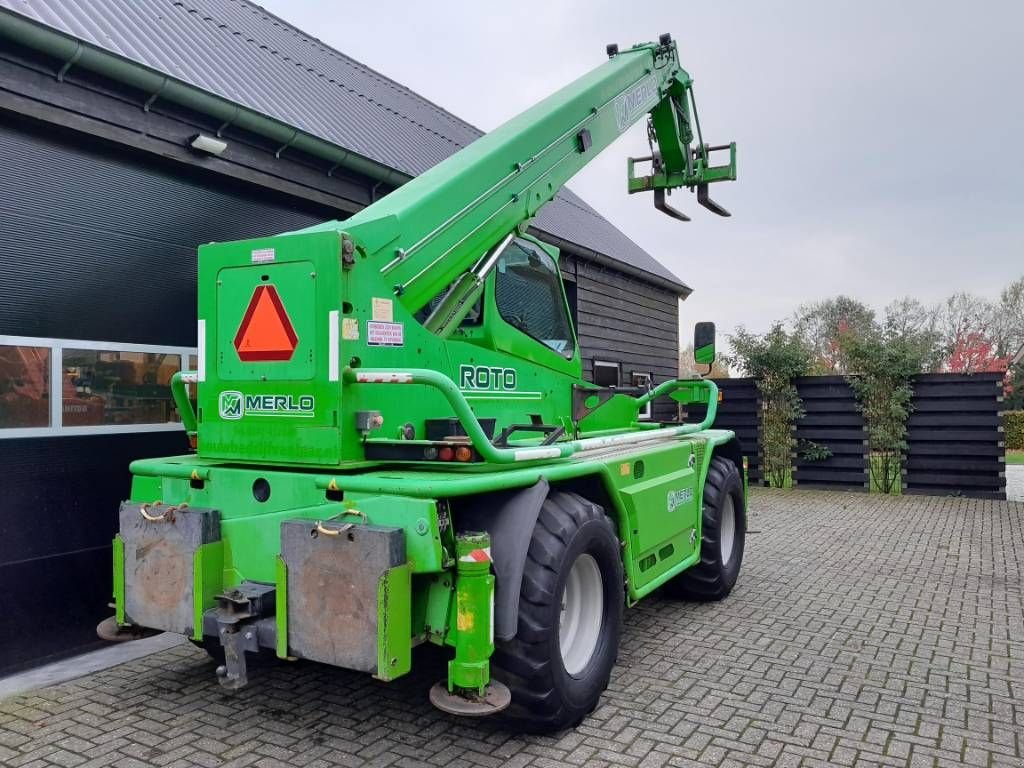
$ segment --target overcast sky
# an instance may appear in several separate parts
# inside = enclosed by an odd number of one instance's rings
[[[698,207],[694,196],[677,192],[669,201],[693,215],[692,223],[679,223],[654,211],[650,196],[625,194],[625,157],[647,153],[643,126],[636,125],[572,181],[569,186],[695,290],[681,308],[685,339],[694,321],[712,318],[726,334],[739,323],[759,332],[803,302],[846,292],[880,309],[894,298],[910,294],[930,303],[960,289],[992,296],[1024,270],[1024,2],[848,1],[696,3],[677,0],[483,3],[475,2],[375,0],[367,3],[326,3],[315,0],[262,0],[267,9],[487,131],[602,62],[608,41],[627,46],[670,31],[678,42],[683,66],[693,75],[704,137],[712,143],[738,142],[738,182],[714,185],[713,196],[734,214],[723,220]]]

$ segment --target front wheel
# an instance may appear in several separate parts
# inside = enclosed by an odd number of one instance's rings
[[[736,464],[720,456],[714,456],[710,464],[704,488],[700,559],[698,563],[666,584],[666,590],[671,596],[698,601],[718,601],[729,595],[738,579],[745,546],[746,520],[742,477]]]
[[[519,729],[545,733],[576,725],[595,708],[610,679],[611,670],[617,657],[624,600],[624,584],[619,542],[613,524],[601,507],[574,493],[553,491],[545,500],[530,542],[521,588],[517,635],[508,642],[498,642],[491,663],[496,678],[508,685],[513,697],[508,715]]]

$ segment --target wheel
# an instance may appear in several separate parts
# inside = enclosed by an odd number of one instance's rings
[[[575,493],[553,491],[544,502],[530,543],[521,588],[517,635],[509,642],[498,641],[491,663],[495,677],[510,688],[513,698],[507,716],[518,729],[535,732],[550,732],[579,724],[596,706],[602,692],[606,689],[618,653],[624,597],[624,581],[619,543],[614,526],[602,508]]]
[[[746,525],[742,479],[736,464],[722,457],[712,457],[704,489],[700,562],[667,583],[666,588],[671,596],[698,601],[718,601],[729,595],[738,578],[744,552]]]

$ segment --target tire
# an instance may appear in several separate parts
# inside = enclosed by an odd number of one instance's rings
[[[700,561],[667,584],[666,591],[673,597],[704,602],[718,601],[728,596],[736,583],[741,567],[745,543],[746,523],[742,477],[736,464],[720,456],[715,456],[710,463],[704,488]]]
[[[510,687],[512,702],[506,716],[518,730],[540,733],[555,731],[579,724],[596,706],[607,685],[617,657],[625,599],[621,551],[615,527],[602,508],[574,493],[554,491],[544,501],[530,543],[521,587],[517,634],[510,642],[497,641],[491,667],[496,678]]]

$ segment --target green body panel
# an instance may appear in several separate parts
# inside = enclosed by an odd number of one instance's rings
[[[124,562],[124,541],[118,533],[113,539],[112,550],[113,574],[113,594],[115,606],[115,620],[117,624],[122,625],[126,623],[125,616],[125,585]]]
[[[199,363],[197,371],[174,376],[171,389],[197,454],[133,462],[132,501],[182,504],[219,510],[221,541],[201,546],[194,559],[195,630],[219,593],[249,582],[276,586],[276,655],[289,657],[288,570],[281,556],[281,524],[288,520],[333,521],[340,535],[348,524],[402,529],[406,562],[386,570],[374,595],[353,595],[353,601],[377,600],[377,676],[387,681],[410,671],[412,646],[423,641],[453,647],[447,686],[482,694],[490,679],[495,581],[483,537],[460,530],[451,510],[459,498],[531,486],[542,478],[552,485],[598,480],[622,540],[627,602],[636,602],[699,558],[703,484],[713,449],[735,438],[731,432],[712,430],[718,390],[710,381],[665,382],[643,396],[607,393],[581,380],[581,358],[573,332],[536,339],[522,318],[502,317],[499,276],[539,265],[556,275],[558,251],[526,235],[532,217],[578,171],[648,112],[661,154],[653,176],[629,180],[630,191],[685,186],[700,189],[709,182],[735,178],[735,147],[728,167],[711,167],[707,147],[696,147],[690,77],[679,65],[675,43],[667,39],[618,53],[591,72],[344,222],[329,222],[302,231],[238,242],[205,244],[199,248]],[[654,398],[671,395],[684,402],[707,402],[708,414],[703,424],[665,425],[639,422],[639,410]],[[454,419],[467,437],[431,444],[426,437],[430,421],[443,426]],[[542,433],[520,429],[503,443],[492,437],[515,424],[560,428],[546,445]],[[564,291],[559,282],[543,305],[557,316],[569,314]],[[123,621],[124,572],[115,539],[115,598]],[[459,447],[464,459],[440,460],[436,446]],[[506,261],[497,245],[511,242],[520,261]],[[581,412],[573,390],[594,389]],[[187,385],[195,384],[196,408],[190,408]],[[484,419],[496,422],[493,436],[480,423]]]
[[[269,238],[241,243],[201,246],[199,263],[200,317],[205,321],[205,380],[198,384],[198,434],[201,454],[253,462],[338,464],[341,442],[339,426],[340,386],[328,381],[328,312],[340,309],[340,241],[338,236],[326,233],[299,238]],[[242,362],[234,344],[256,288],[263,285],[274,286],[297,337],[297,346],[289,361]],[[307,410],[284,407],[270,414],[251,411],[244,400],[263,396],[288,399],[289,403],[299,403],[303,397],[313,398],[313,407]],[[225,419],[221,406],[232,394],[242,398],[241,413]],[[252,264],[252,251],[274,251],[276,262]]]
[[[378,612],[378,649],[377,678],[386,681],[396,678],[410,671],[412,642],[411,619],[411,567],[407,564],[388,570],[380,579],[377,598]]]
[[[275,559],[275,584],[276,588],[275,599],[275,616],[277,633],[276,640],[276,656],[285,659],[289,657],[288,650],[288,614],[287,610],[288,598],[287,565],[279,554]]]
[[[628,536],[630,558],[639,568],[631,580],[639,590],[657,576],[690,557],[695,550],[697,523],[697,479],[700,470],[690,465],[694,441],[669,445],[647,453],[642,458],[621,463],[616,479],[622,484],[617,487],[622,505]]]
[[[193,571],[194,577],[194,589],[193,593],[194,609],[193,638],[197,640],[203,639],[203,613],[215,605],[215,598],[224,590],[223,541],[217,541],[199,546],[194,555]]]

